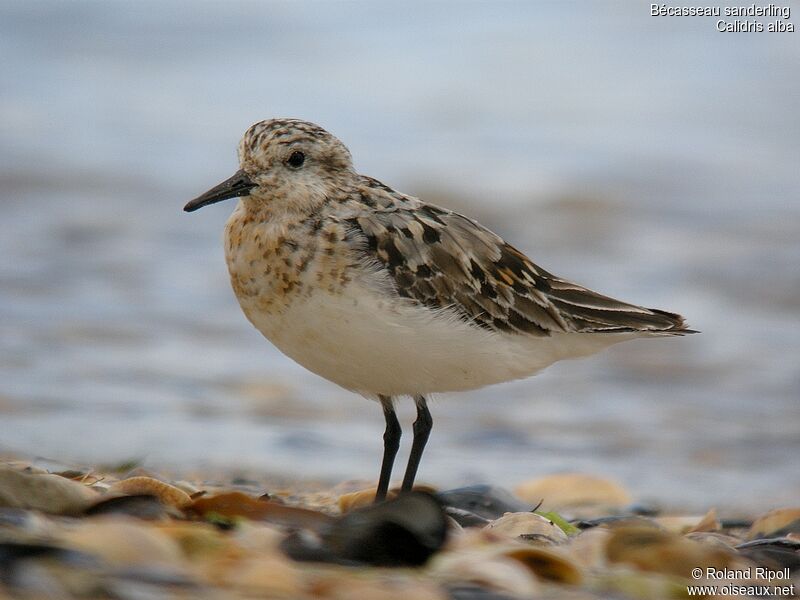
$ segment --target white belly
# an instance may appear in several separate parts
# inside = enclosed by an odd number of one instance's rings
[[[373,397],[379,394],[394,396],[465,390],[528,376],[561,359],[587,355],[634,336],[614,334],[554,334],[547,338],[493,333],[467,324],[453,315],[417,307],[403,300],[385,298],[363,284],[354,282],[335,295],[320,289],[308,297],[298,297],[280,314],[259,311],[255,299],[239,298],[250,321],[281,351],[311,371],[345,388]]]

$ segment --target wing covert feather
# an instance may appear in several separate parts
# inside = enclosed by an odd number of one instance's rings
[[[451,308],[472,324],[495,331],[544,337],[556,332],[648,332],[670,334],[689,333],[680,315],[621,302],[550,274],[533,263],[522,253],[489,230],[464,216],[394,192],[384,186],[370,191],[383,197],[381,201],[372,200],[373,208],[365,210],[347,219],[355,235],[364,237],[363,250],[369,259],[377,260],[389,273],[398,294],[432,308]]]

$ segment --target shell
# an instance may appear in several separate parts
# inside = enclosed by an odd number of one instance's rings
[[[221,583],[244,592],[248,597],[289,598],[303,597],[303,583],[301,574],[290,560],[280,555],[256,555],[245,558],[229,568],[220,570]]]
[[[272,501],[255,498],[242,492],[235,491],[221,493],[211,496],[203,496],[196,499],[192,502],[191,511],[201,516],[217,515],[228,519],[243,518],[270,522],[293,527],[305,527],[314,528],[324,526],[331,522],[331,517],[318,511],[280,504]]]
[[[21,508],[38,510],[47,513],[66,515],[77,515],[83,512],[92,502],[98,498],[98,494],[84,485],[57,475],[45,473],[24,473],[12,468],[0,465],[0,507]]]
[[[690,533],[719,531],[721,528],[721,524],[717,516],[716,509],[712,508],[708,512],[696,525],[689,530]]]
[[[734,548],[741,543],[740,539],[733,536],[717,532],[689,532],[685,537],[691,540],[707,546],[719,548]]]
[[[279,528],[259,522],[246,520],[239,523],[236,528],[231,534],[239,546],[248,551],[259,552],[270,551],[277,551],[285,535]]]
[[[579,473],[562,473],[548,476],[522,483],[515,488],[515,494],[524,501],[536,505],[541,502],[543,510],[582,507],[590,506],[595,507],[618,507],[627,505],[631,503],[631,496],[621,485],[611,480],[592,475]]]
[[[186,558],[193,561],[213,559],[233,553],[235,548],[238,550],[237,546],[231,536],[225,536],[219,530],[210,524],[184,521],[174,521],[157,525],[153,530],[165,534],[178,545]]]
[[[654,598],[685,598],[687,593],[686,582],[669,575],[654,573],[644,573],[625,567],[618,567],[601,574],[593,583],[593,587],[603,594],[602,597],[623,598],[650,600]]]
[[[719,569],[723,568],[731,564],[735,557],[734,551],[700,544],[677,534],[650,528],[632,527],[613,529],[606,545],[606,555],[609,563],[625,563],[643,570],[689,578],[693,568],[713,567]]]
[[[534,597],[538,594],[540,587],[538,580],[529,568],[519,560],[481,549],[442,553],[432,559],[428,571],[433,578],[444,584],[459,584],[470,583],[501,592],[526,598]]]
[[[607,566],[606,548],[608,540],[611,536],[611,530],[605,527],[597,527],[583,531],[572,539],[569,546],[570,555],[578,564],[587,569],[593,569],[598,570]]]
[[[124,567],[132,565],[149,565],[153,564],[178,566],[183,563],[183,554],[178,544],[167,535],[152,527],[143,527],[141,522],[128,518],[114,516],[83,520],[77,526],[65,530],[59,538],[70,547],[99,557],[109,564]]]
[[[760,538],[771,537],[776,537],[790,533],[796,533],[800,532],[800,508],[779,508],[770,511],[760,516],[754,521],[747,534],[747,539],[751,540]]]
[[[489,523],[485,528],[497,534],[513,538],[524,536],[528,540],[554,544],[562,543],[567,540],[567,536],[562,529],[549,520],[539,515],[528,512],[507,513],[502,517]]]
[[[719,523],[716,519],[716,515],[712,508],[709,514],[701,517],[696,515],[690,516],[671,516],[655,517],[651,520],[661,528],[672,533],[683,534],[696,531],[710,531],[720,529]]]
[[[354,509],[368,506],[374,503],[375,496],[377,488],[370,487],[347,493],[341,495],[338,500],[338,505],[341,512],[346,513]],[[435,495],[436,489],[427,485],[415,485],[413,489],[416,491],[424,492]],[[396,498],[400,492],[400,488],[390,488],[387,493],[387,501]]]
[[[529,546],[523,546],[516,548],[510,548],[501,554],[518,561],[527,567],[540,579],[548,581],[571,585],[579,585],[583,577],[580,569],[570,556],[550,548],[545,548]]]
[[[366,506],[374,502],[377,487],[372,487],[341,495],[338,500],[338,507],[342,513],[346,513],[354,509]],[[387,494],[387,499],[391,499],[397,496],[395,490],[390,490]]]
[[[109,487],[107,495],[152,495],[159,499],[159,501],[166,505],[182,509],[192,504],[192,499],[186,492],[174,486],[154,478],[143,476],[136,476],[119,481]]]
[[[396,600],[400,599],[419,600],[447,600],[448,596],[441,588],[430,582],[424,582],[407,577],[394,575],[390,578],[385,577],[377,578],[359,578],[349,571],[335,570],[316,578],[309,587],[313,598],[324,598],[328,600]]]

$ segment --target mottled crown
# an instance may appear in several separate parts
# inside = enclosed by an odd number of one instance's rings
[[[325,170],[352,169],[352,158],[350,152],[340,140],[318,125],[298,119],[281,118],[261,121],[254,124],[245,132],[239,147],[239,157],[242,168],[249,173],[255,173],[268,169],[280,161],[284,161],[295,151],[301,151],[316,165]]]

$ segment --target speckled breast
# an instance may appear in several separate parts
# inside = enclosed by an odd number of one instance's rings
[[[293,304],[306,300],[322,289],[333,295],[350,281],[351,274],[349,265],[352,261],[343,245],[344,229],[337,223],[323,223],[318,216],[298,216],[293,219],[274,219],[268,214],[255,214],[247,210],[241,202],[226,225],[224,237],[225,254],[233,289],[247,318],[270,339],[276,333],[287,310]]]

